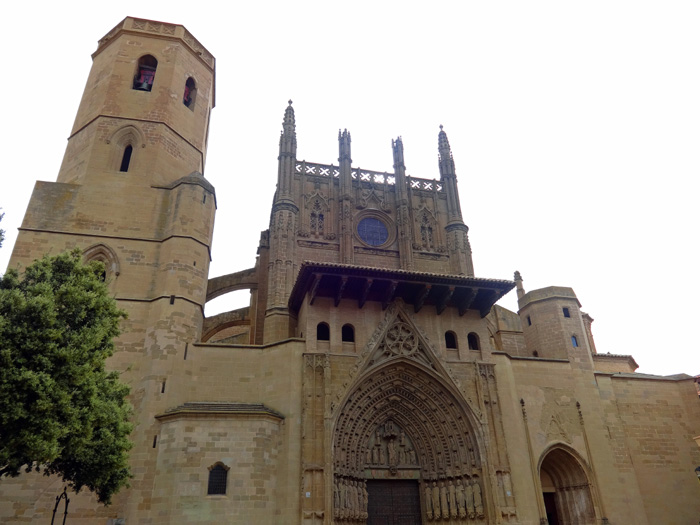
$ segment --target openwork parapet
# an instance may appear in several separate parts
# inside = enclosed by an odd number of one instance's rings
[[[313,163],[304,161],[297,162],[295,168],[297,173],[312,176],[338,178],[340,173],[338,166]],[[392,186],[396,184],[396,180],[395,175],[384,172],[379,172],[357,168],[352,168],[351,175],[353,180],[374,184],[384,184]],[[411,177],[407,177],[409,187],[413,190],[417,190],[443,192],[443,186],[441,182],[437,180],[423,179]]]

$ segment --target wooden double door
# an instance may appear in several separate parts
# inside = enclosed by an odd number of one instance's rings
[[[413,480],[367,480],[368,500],[368,525],[420,525],[422,522],[421,518],[420,495],[418,482]]]

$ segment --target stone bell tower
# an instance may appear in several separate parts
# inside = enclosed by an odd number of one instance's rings
[[[79,247],[87,260],[96,259],[106,263],[106,279],[121,308],[129,312],[109,365],[131,386],[135,428],[131,458],[134,476],[130,489],[120,492],[111,508],[97,511],[135,523],[152,511],[150,492],[157,475],[155,449],[157,445],[158,423],[154,416],[180,401],[184,388],[172,375],[173,361],[182,361],[190,344],[198,339],[202,324],[216,202],[213,186],[203,177],[210,113],[214,106],[215,58],[182,26],[127,17],[98,42],[92,66],[56,182],[37,182],[13,252],[10,267],[24,267],[47,253],[55,254]],[[80,494],[75,499],[71,517],[94,516],[95,507],[88,496]],[[53,478],[35,477],[31,483],[49,486]],[[34,500],[26,504],[45,510],[51,506]]]

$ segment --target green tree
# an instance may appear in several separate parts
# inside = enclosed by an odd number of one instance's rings
[[[4,240],[4,233],[5,233],[3,229],[0,229],[0,247],[2,247],[2,244]],[[3,219],[4,215],[4,213],[0,213],[0,221]]]
[[[131,475],[128,464],[130,407],[126,399],[130,389],[120,382],[117,373],[105,371],[105,361],[114,351],[113,339],[119,334],[119,322],[127,314],[119,309],[101,278],[105,269],[100,262],[82,263],[80,250],[55,256],[47,256],[27,267],[23,275],[11,269],[0,277],[0,478],[34,470],[61,476],[77,493],[83,486],[96,493],[100,503],[108,504],[113,494],[127,484]]]

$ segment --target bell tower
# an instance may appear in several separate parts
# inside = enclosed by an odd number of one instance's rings
[[[213,186],[203,177],[210,113],[214,105],[215,59],[183,26],[127,17],[98,42],[92,66],[56,181],[36,183],[9,265],[20,269],[45,254],[80,248],[86,260],[98,259],[106,265],[106,279],[120,307],[129,313],[109,364],[131,388],[135,417],[131,457],[134,475],[130,489],[121,492],[113,504],[118,516],[131,523],[151,512],[148,495],[158,475],[155,455],[160,429],[156,416],[177,403],[188,384],[172,371],[186,356],[188,346],[199,340],[206,295],[216,200]],[[38,485],[51,478],[37,478]]]
[[[127,18],[98,42],[98,48],[92,55],[93,63],[70,136],[57,182],[82,184],[93,178],[117,173],[140,185],[169,184],[185,174],[197,171],[203,174],[210,113],[214,105],[214,58],[181,26],[131,18]]]

